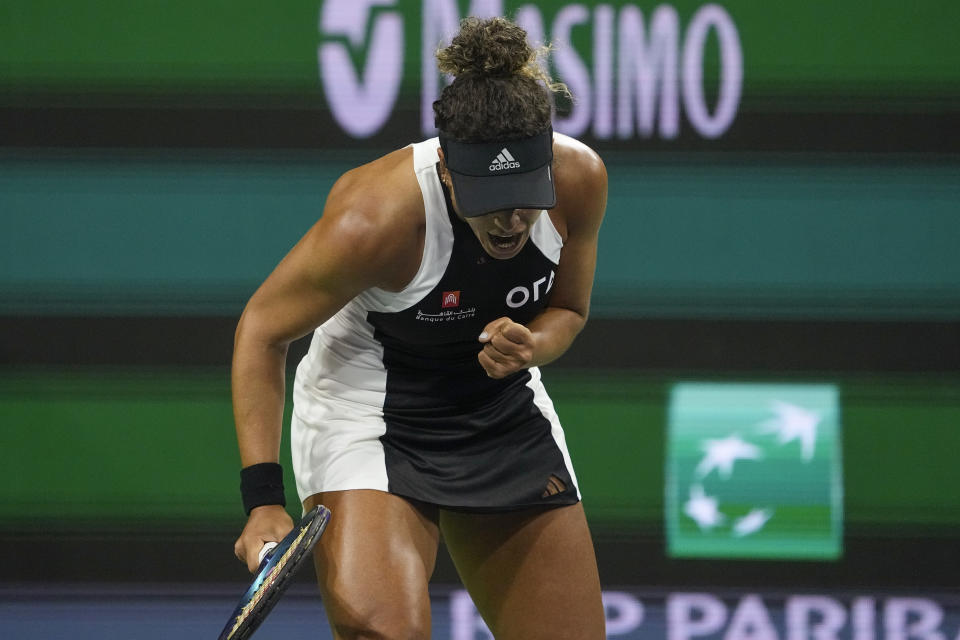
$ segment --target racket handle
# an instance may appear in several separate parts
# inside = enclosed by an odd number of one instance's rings
[[[264,543],[264,544],[259,552],[258,557],[258,563],[262,563],[267,556],[274,548],[278,546],[278,542],[271,542],[273,541]]]

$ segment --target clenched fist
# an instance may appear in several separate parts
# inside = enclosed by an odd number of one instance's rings
[[[532,332],[525,326],[517,323],[506,317],[502,317],[489,323],[479,337],[479,341],[484,345],[478,356],[480,364],[491,378],[499,379],[529,367],[533,359],[534,339]]]

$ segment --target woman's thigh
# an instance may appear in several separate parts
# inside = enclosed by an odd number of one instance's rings
[[[434,569],[439,537],[436,508],[425,505],[419,505],[400,497],[375,490],[351,490],[317,494],[304,501],[305,508],[324,503],[331,511],[331,519],[314,553],[314,561],[325,609],[336,638],[396,638],[406,640],[430,637],[430,609],[428,582]]]
[[[475,514],[441,511],[440,523],[446,545],[468,591],[497,640],[602,640],[606,637],[601,591],[594,550],[582,505],[578,504],[564,507],[492,514]]]

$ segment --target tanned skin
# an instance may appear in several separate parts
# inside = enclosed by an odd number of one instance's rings
[[[430,637],[428,581],[433,571],[441,532],[463,581],[497,640],[600,640],[606,636],[594,550],[581,505],[490,514],[454,513],[377,490],[351,490],[317,494],[304,501],[305,508],[324,503],[334,514],[314,555],[322,597],[336,639]],[[300,240],[253,295],[242,314],[235,336],[232,382],[234,413],[242,466],[278,461],[281,440],[286,356],[290,343],[314,330],[364,290],[373,287],[400,292],[416,275],[422,258],[426,223],[421,190],[412,169],[412,149],[406,147],[344,174],[331,189],[321,218]],[[477,339],[478,362],[491,378],[501,378],[528,367],[550,363],[566,351],[587,320],[597,252],[597,237],[606,204],[607,174],[598,154],[572,138],[554,133],[554,176],[558,204],[545,214],[528,210],[503,211],[465,219],[488,254],[497,259],[510,259],[529,239],[529,230],[538,215],[548,215],[564,241],[548,307],[525,326],[504,317],[491,321]],[[280,540],[294,525],[283,506],[270,505],[254,508],[235,546],[235,554],[253,573],[263,542]],[[440,151],[437,172],[449,189],[457,212],[456,197]],[[516,251],[498,249],[498,240],[518,236]]]

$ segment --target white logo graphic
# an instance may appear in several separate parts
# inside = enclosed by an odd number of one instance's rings
[[[718,510],[718,501],[716,497],[706,496],[701,485],[692,485],[690,489],[690,498],[684,505],[684,512],[697,523],[701,530],[708,530],[723,523],[726,519],[725,515]]]
[[[764,449],[742,439],[738,433],[733,433],[721,439],[706,439],[701,441],[700,447],[704,454],[695,468],[689,498],[683,505],[683,512],[695,522],[702,532],[706,532],[722,525],[727,521],[727,516],[721,511],[719,497],[706,495],[702,483],[715,469],[721,482],[729,481],[734,471],[735,463],[739,460],[758,460],[764,458]],[[778,445],[785,445],[799,439],[802,461],[807,462],[813,460],[818,426],[823,419],[820,413],[788,402],[773,401],[769,407],[773,417],[756,424],[756,433],[776,435]],[[774,516],[775,509],[754,507],[746,514],[733,520],[729,530],[733,537],[743,538],[761,531]]]
[[[729,478],[733,470],[734,463],[739,459],[757,459],[763,456],[760,448],[744,441],[738,435],[734,434],[720,440],[708,439],[701,447],[707,453],[696,468],[696,473],[699,478],[705,478],[712,470],[717,469],[720,476],[724,478]]]
[[[545,295],[551,290],[555,275],[555,272],[551,270],[550,275],[542,277],[534,282],[530,288],[523,286],[518,286],[511,289],[507,294],[506,299],[506,303],[510,308],[514,309],[524,306],[531,298],[531,289],[532,291],[532,298],[535,302],[540,300],[541,295]]]
[[[684,27],[679,10],[667,2],[646,13],[632,2],[618,8],[603,2],[590,7],[582,3],[562,2],[546,11],[536,4],[528,3],[516,10],[516,20],[535,42],[554,42],[558,45],[552,57],[556,75],[580,99],[573,103],[569,113],[555,118],[555,130],[576,137],[589,134],[600,140],[646,138],[676,139],[680,134],[684,118],[700,137],[712,140],[725,134],[737,117],[744,80],[743,52],[736,24],[726,9],[710,1],[697,9]],[[404,56],[413,55],[404,42],[404,19],[401,12],[410,11],[410,24],[420,23],[420,123],[424,135],[435,135],[433,105],[444,85],[453,79],[436,70],[435,50],[451,40],[463,15],[486,17],[504,14],[504,0],[425,0],[401,3],[396,0],[325,0],[320,11],[320,31],[324,41],[318,49],[320,78],[332,113],[340,127],[353,137],[366,138],[380,131],[394,112],[405,67],[415,67]],[[704,86],[704,67],[715,56],[719,64],[715,97]],[[576,32],[592,34],[584,43],[573,44]],[[407,79],[414,87],[418,79]]]
[[[801,407],[784,402],[774,402],[772,408],[776,417],[760,424],[765,433],[777,433],[779,444],[785,444],[797,439],[800,440],[803,461],[808,462],[813,459],[817,433],[817,428],[822,418],[818,413]]]
[[[509,169],[520,168],[520,163],[516,161],[514,157],[510,153],[508,149],[505,146],[489,165],[489,170],[492,172]]]
[[[682,24],[680,10],[667,2],[645,13],[636,3],[586,5],[578,2],[552,3],[548,12],[536,4],[525,4],[516,10],[516,20],[534,41],[556,43],[551,59],[556,78],[564,82],[578,98],[571,106],[568,114],[555,117],[555,130],[576,137],[592,135],[601,140],[645,138],[677,139],[685,120],[701,138],[712,139],[722,136],[735,123],[744,80],[742,44],[734,19],[724,8],[710,1],[694,11],[686,25]],[[421,73],[421,122],[424,134],[434,134],[432,103],[437,99],[444,83],[451,81],[437,72],[433,57],[439,43],[447,42],[456,30],[464,2],[455,0],[422,0],[423,19]],[[504,4],[501,0],[471,0],[467,15],[502,15]],[[704,85],[705,68],[713,57],[718,61],[716,93]],[[577,34],[592,34],[586,40]]]
[[[377,12],[370,33],[369,45],[366,50],[366,61],[362,73],[358,73],[351,59],[351,50],[362,50],[369,23],[374,7],[393,7],[396,0],[328,0],[322,4],[319,23],[320,30],[329,40],[318,48],[320,76],[328,102],[336,120],[345,131],[357,138],[369,137],[381,129],[393,111],[402,78],[404,47],[402,17],[394,12]]]
[[[773,509],[762,509],[754,508],[746,515],[736,521],[733,526],[733,534],[737,537],[743,537],[759,531],[770,519],[773,515]]]

